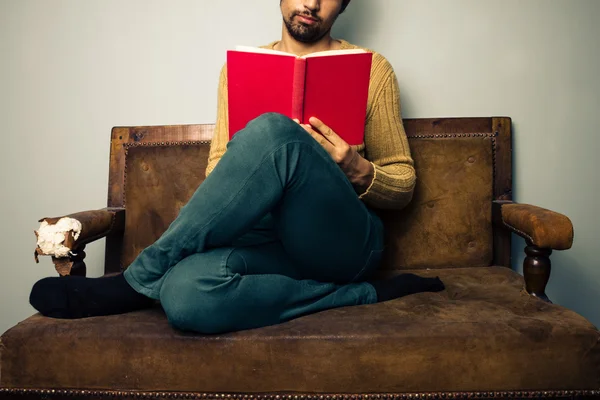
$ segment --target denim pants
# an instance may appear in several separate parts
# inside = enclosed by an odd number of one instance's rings
[[[372,285],[363,280],[379,266],[383,249],[383,226],[379,217],[360,200],[346,176],[325,150],[295,122],[282,115],[272,113],[263,115],[250,122],[245,129],[237,133],[228,144],[227,150],[213,171],[199,187],[165,232],[155,243],[143,250],[125,272],[125,279],[138,292],[160,301],[171,324],[179,329],[207,333],[222,333],[271,325],[312,313],[336,307],[374,303],[378,299]]]

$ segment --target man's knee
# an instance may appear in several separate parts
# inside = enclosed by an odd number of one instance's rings
[[[172,280],[165,280],[161,290],[160,297],[161,304],[171,325],[180,330],[209,334],[221,333],[227,331],[228,327],[224,318],[228,313],[227,307],[224,302],[220,302],[218,296],[203,289],[193,280]]]
[[[266,123],[268,124],[273,123],[279,123],[283,124],[294,123],[294,121],[288,117],[283,114],[275,112],[267,112],[257,117],[251,122]]]
[[[262,126],[273,127],[273,126],[283,128],[294,128],[299,127],[297,123],[288,117],[282,114],[274,112],[270,112],[260,115],[248,123],[250,124],[254,124]]]
[[[278,144],[282,144],[291,140],[298,141],[309,139],[310,135],[304,131],[304,129],[294,121],[285,115],[277,113],[265,113],[249,122],[246,128],[236,134],[237,138],[252,142],[261,143],[264,147],[265,143]]]

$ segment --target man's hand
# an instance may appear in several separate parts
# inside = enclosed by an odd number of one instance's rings
[[[357,193],[364,193],[370,185],[374,176],[374,169],[372,164],[364,158],[352,147],[339,136],[335,132],[316,117],[311,117],[308,124],[300,124],[330,155],[339,166],[353,185]],[[300,121],[294,120],[298,123]],[[314,128],[316,128],[318,132]]]

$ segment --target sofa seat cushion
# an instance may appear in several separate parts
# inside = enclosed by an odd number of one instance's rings
[[[560,306],[546,303],[523,292],[523,280],[517,273],[502,267],[418,271],[423,276],[441,276],[448,290],[438,293],[423,293],[383,303],[329,310],[265,328],[211,336],[180,332],[170,327],[160,308],[122,315],[74,320],[58,320],[35,315],[5,333],[2,338],[0,387],[9,388],[97,389],[237,393],[284,392],[315,393],[399,393],[431,391],[577,390],[600,388],[600,332],[583,317]]]

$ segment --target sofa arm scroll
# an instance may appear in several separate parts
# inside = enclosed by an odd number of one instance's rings
[[[124,230],[125,218],[125,208],[106,208],[98,210],[86,211],[53,218],[43,218],[39,220],[41,224],[39,230],[35,231],[37,239],[37,245],[34,253],[35,261],[39,262],[38,256],[42,255],[51,256],[58,273],[62,276],[73,274],[85,274],[85,265],[83,261],[85,254],[84,250],[86,244],[104,237],[110,234]]]

